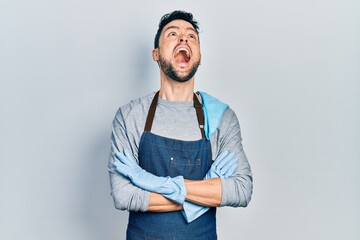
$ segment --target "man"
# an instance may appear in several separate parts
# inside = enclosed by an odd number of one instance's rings
[[[216,239],[216,206],[246,207],[250,200],[252,192],[252,174],[242,146],[239,123],[234,112],[225,104],[203,92],[194,93],[194,76],[201,61],[198,25],[191,13],[175,11],[162,17],[156,36],[152,56],[160,68],[160,90],[122,106],[117,112],[113,122],[111,151],[108,165],[111,187],[114,204],[117,209],[130,211],[127,232],[127,239],[190,239],[195,240]]]

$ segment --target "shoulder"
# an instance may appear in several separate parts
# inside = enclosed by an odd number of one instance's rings
[[[228,107],[224,112],[222,118],[222,122],[225,122],[238,121],[236,114],[232,108],[230,107]]]
[[[155,94],[156,93],[152,92],[140,98],[132,100],[128,103],[124,105],[120,106],[116,113],[114,120],[114,122],[124,122],[128,120],[129,119],[136,119],[136,117],[147,113],[151,103]]]
[[[204,105],[209,105],[210,103],[210,106],[214,105],[214,106],[223,108],[222,120],[226,120],[230,119],[237,118],[235,113],[233,109],[226,103],[210,94],[206,92],[200,91],[198,91],[197,94],[198,95],[200,100]]]

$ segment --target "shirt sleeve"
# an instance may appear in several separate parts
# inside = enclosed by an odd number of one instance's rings
[[[238,119],[234,111],[228,108],[224,113],[220,124],[216,136],[213,136],[216,138],[217,146],[215,150],[216,156],[225,151],[234,152],[239,161],[238,166],[234,174],[230,177],[226,179],[221,179],[222,191],[222,199],[219,207],[225,206],[240,207],[246,207],[250,201],[253,187],[253,179],[251,169],[243,147],[240,127]]]
[[[108,168],[110,181],[111,193],[114,203],[115,208],[120,210],[137,211],[147,211],[149,202],[150,194],[146,191],[139,188],[135,186],[126,178],[119,174],[116,170],[114,166],[114,162],[118,161],[115,156],[115,152],[122,151],[125,149],[132,151],[133,155],[137,158],[137,150],[135,155],[133,150],[138,148],[129,145],[131,141],[129,141],[124,116],[126,116],[126,110],[120,108],[116,114],[112,125],[111,146],[110,155],[108,161]]]

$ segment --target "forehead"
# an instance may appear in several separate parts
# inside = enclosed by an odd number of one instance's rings
[[[187,30],[194,31],[196,34],[196,31],[192,24],[184,20],[178,19],[176,20],[174,20],[165,25],[162,31],[163,32],[167,31],[168,29],[172,29]]]

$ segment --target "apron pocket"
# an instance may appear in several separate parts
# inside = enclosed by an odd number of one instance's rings
[[[187,159],[175,156],[171,156],[170,159],[170,176],[173,177],[181,175],[186,179],[193,180],[198,180],[202,179],[201,170],[201,162],[202,162],[200,158],[191,159]]]

